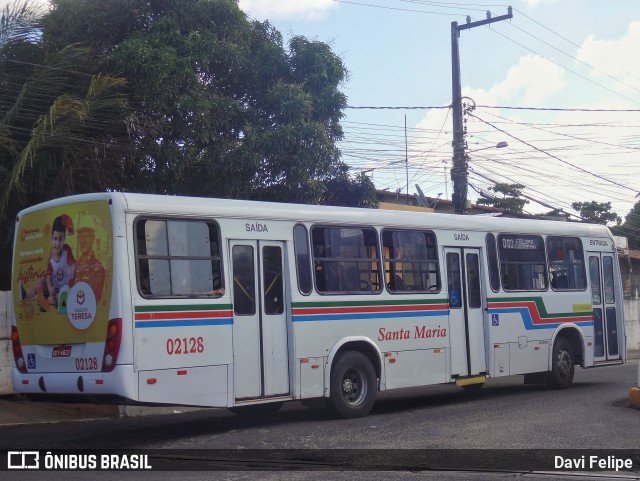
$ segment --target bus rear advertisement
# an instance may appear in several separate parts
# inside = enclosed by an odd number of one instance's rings
[[[12,292],[15,322],[14,336],[18,335],[23,355],[16,360],[19,371],[33,373],[44,372],[87,371],[102,368],[105,341],[107,333],[112,285],[112,225],[111,214],[107,201],[98,201],[66,204],[62,206],[26,213],[20,216],[13,257],[13,287]]]

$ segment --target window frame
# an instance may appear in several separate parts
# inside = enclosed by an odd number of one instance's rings
[[[149,266],[149,260],[167,260],[171,267],[171,260],[184,260],[188,261],[207,260],[211,262],[212,284],[212,290],[225,289],[224,263],[221,230],[219,223],[212,219],[206,218],[168,216],[156,216],[142,215],[135,218],[132,224],[136,277],[136,289],[141,297],[147,299],[216,299],[223,296],[219,294],[200,293],[178,294],[159,294],[147,293],[142,289],[141,274],[141,260],[146,260]],[[205,224],[211,233],[211,227],[215,228],[216,239],[209,238],[210,245],[215,242],[218,247],[217,255],[203,256],[175,256],[170,254],[168,229],[168,222],[188,222]],[[167,255],[150,255],[140,253],[138,233],[139,226],[147,221],[164,222],[167,233]],[[220,287],[215,287],[215,272],[214,268],[216,261],[219,266],[218,272]],[[172,287],[171,270],[168,284]]]
[[[506,292],[545,292],[549,290],[549,277],[545,238],[542,234],[536,234],[504,232],[498,234],[496,238],[497,242],[498,260],[499,264],[500,282],[502,289]],[[502,240],[505,237],[535,238],[540,241],[541,249],[534,249],[542,252],[542,260],[537,262],[525,261],[505,261],[503,258],[503,252],[507,250],[503,246]],[[505,285],[504,265],[514,265],[543,266],[542,278],[546,284],[541,288],[507,288]],[[516,251],[520,249],[512,249]]]
[[[320,223],[318,224],[312,224],[308,230],[309,234],[310,249],[310,256],[312,264],[312,277],[313,287],[316,294],[324,296],[357,295],[378,295],[383,292],[382,259],[380,249],[380,239],[378,230],[373,226],[362,224],[353,225],[347,224],[332,224]],[[318,271],[316,266],[318,262],[325,262],[336,263],[341,262],[358,263],[370,263],[377,262],[377,268],[375,272],[378,279],[378,289],[369,291],[361,290],[320,290],[318,287]],[[316,229],[339,229],[367,231],[371,232],[371,237],[375,242],[375,248],[376,258],[345,257],[341,256],[323,257],[318,257],[314,250],[314,233]],[[366,245],[365,243],[365,247],[372,247]]]
[[[546,239],[546,246],[547,264],[549,279],[549,287],[555,292],[579,292],[586,291],[588,286],[586,263],[586,257],[584,247],[581,239],[576,236],[561,236],[549,235]],[[560,265],[567,266],[566,269],[569,270],[569,266],[574,266],[582,264],[582,277],[584,281],[584,287],[564,288],[553,285],[552,278],[552,274],[551,265]],[[565,241],[569,240],[578,242],[582,257],[582,262],[572,261],[552,261],[551,258],[550,243],[561,239],[563,251],[566,251],[566,245]]]
[[[310,232],[306,225],[302,223],[296,223],[293,227],[292,231],[296,277],[298,290],[303,296],[308,296],[312,294],[314,290],[314,271],[312,267],[313,256],[310,244]],[[299,253],[297,248],[298,244],[296,234],[296,230],[300,227],[304,230],[307,261],[305,266],[303,266],[299,262]],[[307,270],[307,273],[309,277],[309,287],[308,292],[303,291],[300,279],[300,273],[301,267]]]
[[[380,242],[381,258],[383,270],[383,280],[385,284],[386,291],[392,295],[423,294],[439,294],[442,290],[442,279],[440,265],[440,258],[438,248],[438,241],[436,233],[430,229],[384,227],[380,232]],[[428,289],[416,290],[403,290],[391,289],[386,279],[386,262],[393,264],[404,260],[390,257],[387,259],[385,256],[385,232],[402,232],[423,234],[430,235],[434,242],[432,249],[435,253],[435,259],[427,258],[423,260],[417,259],[411,259],[407,262],[412,264],[425,263],[435,265],[436,280],[436,284],[437,289],[432,290]],[[390,264],[390,269],[392,274],[394,270]],[[431,248],[427,244],[427,249]]]
[[[487,268],[489,276],[489,286],[493,292],[500,292],[501,286],[502,286],[500,274],[500,262],[498,256],[498,252],[497,239],[496,235],[491,232],[488,232],[485,237],[486,252],[487,260]],[[497,289],[494,285],[494,281],[497,281]]]

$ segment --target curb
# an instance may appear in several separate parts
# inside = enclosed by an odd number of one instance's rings
[[[634,387],[629,389],[629,402],[631,407],[638,409],[640,409],[640,388],[638,387]]]

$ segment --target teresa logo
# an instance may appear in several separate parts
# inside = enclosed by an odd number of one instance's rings
[[[67,307],[67,315],[70,322],[74,327],[80,330],[87,329],[92,323],[96,315],[96,300],[95,295],[90,285],[84,282],[77,282],[71,289],[68,296]]]

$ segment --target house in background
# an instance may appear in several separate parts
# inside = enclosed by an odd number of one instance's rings
[[[622,237],[616,237],[616,243],[622,279],[624,312],[627,341],[627,348],[630,350],[640,350],[640,250],[628,249],[628,243],[626,238]]]
[[[409,195],[402,193],[383,190],[377,190],[376,193],[381,209],[404,210],[444,213],[454,214],[455,212],[452,201],[447,199],[428,197],[424,197],[424,203],[417,195]],[[503,210],[488,206],[471,204],[466,212],[470,215],[487,214],[502,214]]]

